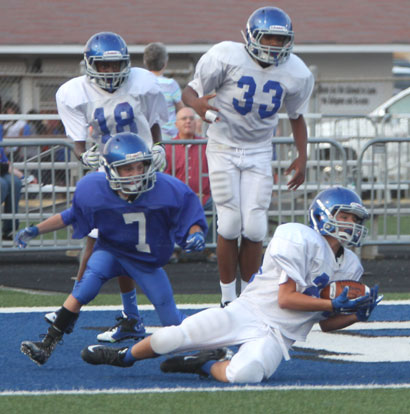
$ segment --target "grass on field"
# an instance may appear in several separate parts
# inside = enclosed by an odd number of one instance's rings
[[[4,288],[0,287],[0,307],[34,307],[57,306],[61,306],[68,294],[41,292],[42,291],[32,292],[27,292],[16,289]],[[174,296],[177,304],[200,304],[219,303],[220,295],[218,294],[198,295],[178,294]],[[96,306],[121,305],[121,298],[119,294],[100,294],[88,305]],[[405,292],[401,293],[390,293],[384,294],[384,301],[391,300],[403,300],[410,299],[410,293]],[[142,294],[138,296],[138,304],[150,304],[149,300]]]
[[[0,412],[5,413],[21,414],[34,413],[46,414],[51,413],[73,414],[92,413],[112,413],[117,412],[123,414],[133,413],[200,414],[228,414],[232,413],[237,414],[247,413],[256,414],[282,413],[309,414],[344,414],[349,413],[372,414],[402,414],[408,412],[408,399],[410,390],[398,389],[387,390],[380,389],[376,390],[326,390],[254,391],[234,391],[162,393],[77,395],[43,396],[0,396]]]

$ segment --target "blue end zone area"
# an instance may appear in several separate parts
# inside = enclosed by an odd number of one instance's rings
[[[81,350],[88,345],[97,343],[96,334],[114,324],[119,311],[83,311],[72,334],[64,336],[64,343],[58,346],[45,366],[39,367],[20,352],[20,343],[25,340],[39,340],[39,334],[47,331],[48,325],[40,312],[4,312],[0,311],[0,324],[2,335],[2,353],[0,357],[0,393],[11,392],[41,392],[111,390],[150,390],[225,388],[235,387],[235,385],[218,383],[211,379],[200,379],[195,375],[173,374],[163,374],[158,367],[165,357],[139,362],[127,369],[107,366],[92,366],[83,362],[80,355]],[[353,387],[358,386],[410,386],[410,304],[379,305],[375,312],[371,322],[353,326],[336,334],[325,334],[313,331],[306,343],[296,343],[290,361],[282,363],[271,379],[260,385],[267,388],[315,386]],[[154,311],[145,309],[142,313],[146,327],[159,327],[159,321]],[[133,345],[134,341],[126,341],[113,347]],[[191,314],[199,310],[187,309],[186,313]],[[342,346],[342,351],[338,350],[336,346]]]

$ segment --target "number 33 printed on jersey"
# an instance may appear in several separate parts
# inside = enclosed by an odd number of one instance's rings
[[[238,87],[245,90],[241,103],[238,99],[234,98],[232,102],[235,110],[242,115],[245,115],[251,111],[254,103],[254,96],[257,90],[257,86],[253,77],[249,76],[242,76],[237,83]],[[268,105],[264,104],[259,105],[258,111],[259,115],[262,119],[267,118],[275,114],[280,108],[282,99],[283,89],[279,82],[269,80],[262,86],[262,92],[266,94],[271,94],[272,96],[271,102],[274,108],[270,109],[269,110]],[[241,104],[243,100],[244,104]]]

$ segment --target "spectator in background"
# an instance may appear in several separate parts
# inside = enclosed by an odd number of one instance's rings
[[[16,137],[21,137],[25,136],[30,135],[30,127],[26,121],[22,120],[10,120],[4,122],[3,127],[3,135],[5,138]],[[3,113],[8,115],[12,115],[21,114],[21,110],[18,104],[10,100],[6,101],[3,107]],[[13,153],[15,158],[18,158],[18,153],[19,147],[9,147],[5,149],[6,155]]]
[[[38,136],[47,134],[47,129],[46,122],[48,121],[36,120],[29,120],[27,122],[29,135]],[[35,115],[39,114],[39,111],[35,109],[32,109],[26,114],[31,115]]]
[[[172,175],[184,182],[197,194],[205,211],[212,211],[212,202],[208,172],[208,166],[206,156],[206,145],[180,144],[178,145],[166,145],[166,151],[167,167],[165,173]],[[204,139],[196,134],[196,115],[192,108],[184,107],[176,113],[176,119],[177,135],[171,140],[183,140]],[[216,255],[212,252],[206,251],[206,255],[207,261],[216,262]],[[206,242],[212,241],[212,223],[209,223],[209,230]],[[176,251],[170,261],[176,263],[179,259]]]
[[[22,180],[24,177],[21,171],[11,167],[4,148],[0,146],[0,204],[4,204],[4,213],[9,214],[18,212],[18,207],[21,194]],[[18,230],[19,222],[16,218],[13,229],[13,220],[7,219],[9,220],[2,220],[1,226],[2,234],[2,240],[13,240],[13,231]],[[3,138],[3,125],[0,124],[0,142]],[[0,108],[1,106],[1,99],[0,101]]]
[[[29,126],[27,122],[23,120],[11,120],[5,122],[3,126],[3,137],[19,137],[30,134],[30,130]],[[3,113],[8,115],[12,115],[21,114],[21,110],[19,106],[15,102],[11,101],[7,101],[4,105],[3,109]]]
[[[147,69],[157,76],[157,80],[162,92],[165,96],[168,108],[168,122],[161,124],[162,135],[162,139],[173,139],[178,133],[175,123],[176,119],[176,114],[184,105],[181,99],[181,90],[178,84],[174,79],[165,77],[163,75],[168,62],[168,54],[165,46],[161,43],[149,43],[144,50],[143,62]]]

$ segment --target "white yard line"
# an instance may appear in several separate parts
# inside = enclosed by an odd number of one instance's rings
[[[154,393],[200,392],[222,392],[230,391],[234,392],[239,391],[278,391],[301,390],[351,390],[384,389],[410,389],[410,383],[405,383],[401,384],[376,384],[354,385],[300,385],[278,386],[257,386],[247,385],[241,386],[235,385],[231,386],[211,387],[202,388],[190,387],[157,388],[137,389],[120,389],[68,390],[60,390],[56,391],[52,390],[36,391],[1,391],[0,396],[31,396],[54,395],[79,395],[108,394],[128,394],[133,393],[137,394]]]

